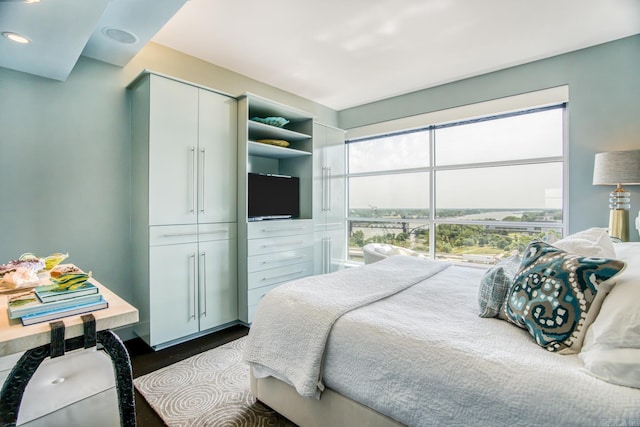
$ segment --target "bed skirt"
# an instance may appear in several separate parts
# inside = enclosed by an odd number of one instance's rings
[[[251,371],[251,393],[259,400],[296,424],[305,427],[320,427],[329,425],[337,427],[344,426],[393,427],[403,426],[402,424],[328,388],[322,394],[321,399],[307,398],[300,396],[293,387],[273,377],[255,378]]]

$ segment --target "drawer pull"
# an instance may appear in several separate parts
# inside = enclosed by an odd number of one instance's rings
[[[285,245],[297,245],[302,244],[305,242],[303,241],[294,241],[290,242],[282,242],[271,244],[266,245],[262,245],[262,248],[277,247]]]
[[[306,228],[302,227],[293,227],[289,228],[265,228],[260,231],[265,232],[273,232],[284,231],[299,230],[303,230]]]
[[[304,270],[299,270],[297,271],[280,275],[276,276],[268,277],[264,277],[260,280],[264,281],[282,278],[290,276],[299,274],[304,272]]]
[[[206,234],[219,234],[226,233],[229,231],[227,230],[215,230],[211,231],[203,231],[198,233],[203,235]]]
[[[189,236],[193,236],[198,235],[198,232],[186,232],[184,233],[171,233],[163,234],[162,237],[174,237]]]
[[[298,259],[302,259],[305,257],[303,256],[293,256],[291,257],[285,257],[273,259],[265,260],[264,259],[263,264],[275,263],[276,262],[294,260]]]

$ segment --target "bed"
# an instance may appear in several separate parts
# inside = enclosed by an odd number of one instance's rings
[[[573,236],[555,246],[540,241],[520,258],[510,259],[488,270],[404,256],[391,257],[372,264],[335,273],[296,280],[271,291],[262,299],[249,333],[244,359],[251,365],[253,395],[298,425],[361,425],[380,426],[477,425],[481,426],[528,425],[588,426],[593,425],[640,426],[640,243],[616,244]],[[568,323],[557,316],[567,310],[554,310],[555,322],[553,332],[532,330],[529,317],[510,319],[527,290],[513,285],[522,277],[533,277],[537,267],[554,278],[549,283],[561,282],[562,274],[541,263],[542,254],[565,267],[570,264],[591,265],[584,279],[590,282],[579,293],[575,306],[587,309],[576,317],[575,327],[563,336]],[[479,306],[487,282],[496,282],[496,270],[508,279],[500,307],[486,317],[486,307]],[[577,272],[573,268],[566,278],[571,283]],[[572,298],[558,291],[564,301]]]

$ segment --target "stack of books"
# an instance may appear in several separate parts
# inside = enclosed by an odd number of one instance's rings
[[[62,287],[58,284],[49,285],[36,287],[28,292],[12,296],[8,299],[8,312],[10,320],[20,318],[24,326],[54,320],[68,316],[82,314],[108,307],[108,303],[100,292],[97,286],[87,280],[72,287]]]

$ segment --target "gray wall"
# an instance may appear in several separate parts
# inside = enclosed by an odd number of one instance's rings
[[[640,34],[628,38],[563,55],[401,96],[342,111],[339,114],[339,126],[346,129],[383,121],[514,95],[567,84],[569,88],[568,121],[568,177],[569,233],[595,226],[607,227],[608,223],[608,193],[614,188],[603,186],[592,186],[594,154],[603,151],[640,149]],[[640,186],[627,186],[632,193],[630,234],[633,241],[640,240],[633,222],[640,209]]]
[[[68,261],[93,272],[95,277],[125,299],[131,301],[131,251],[129,231],[130,199],[130,139],[129,106],[125,87],[144,67],[168,74],[234,95],[248,91],[310,112],[327,124],[337,125],[337,112],[296,96],[158,45],[149,44],[124,69],[81,57],[68,79],[60,82],[6,69],[0,67],[0,263],[16,258],[24,252],[33,252],[42,256],[55,252],[70,252]],[[125,339],[130,336],[129,331],[120,331]]]

